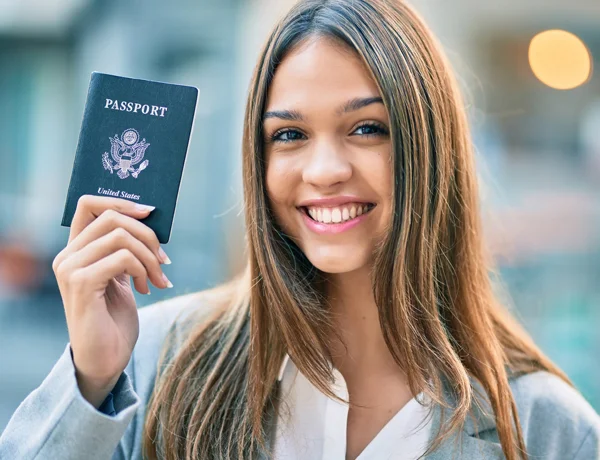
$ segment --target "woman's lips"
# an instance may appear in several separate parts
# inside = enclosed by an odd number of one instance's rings
[[[308,215],[307,208],[303,207],[297,208],[299,212],[300,212],[305,223],[309,229],[318,234],[337,234],[348,230],[355,227],[365,220],[377,206],[374,206],[370,209],[361,215],[346,221],[338,223],[322,223],[315,220]]]

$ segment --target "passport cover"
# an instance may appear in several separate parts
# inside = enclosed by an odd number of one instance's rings
[[[199,90],[194,87],[92,72],[91,78],[61,225],[70,227],[79,199],[84,194],[112,196],[156,207],[146,218],[139,220],[154,230],[161,244],[169,241],[179,191],[192,130]]]

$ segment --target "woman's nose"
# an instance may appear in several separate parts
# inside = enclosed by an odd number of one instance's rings
[[[321,142],[315,146],[303,168],[303,181],[321,187],[327,187],[347,181],[352,175],[352,167],[342,147],[331,143]]]

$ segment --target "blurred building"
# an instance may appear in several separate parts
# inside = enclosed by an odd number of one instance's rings
[[[20,402],[46,375],[68,341],[61,301],[49,264],[66,243],[69,230],[60,226],[91,71],[193,85],[200,89],[198,109],[170,243],[165,248],[174,264],[165,269],[176,288],[167,292],[152,288],[152,296],[138,296],[140,305],[216,284],[241,266],[243,244],[241,237],[241,132],[247,89],[258,52],[275,20],[295,2],[291,0],[180,0],[168,3],[156,0],[6,0],[0,3],[0,430]],[[478,153],[488,234],[519,316],[545,351],[569,374],[595,408],[600,411],[599,369],[595,366],[600,348],[600,292],[595,283],[600,274],[600,178],[599,111],[600,80],[597,74],[579,88],[561,92],[544,85],[532,74],[527,57],[529,42],[540,30],[566,28],[584,41],[597,65],[600,54],[600,11],[597,0],[544,0],[489,2],[470,0],[413,0],[450,57],[465,92]]]

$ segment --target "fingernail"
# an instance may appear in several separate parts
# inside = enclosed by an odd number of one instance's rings
[[[137,210],[143,212],[147,211],[151,211],[155,209],[155,206],[144,205],[140,204],[136,204],[135,206]]]
[[[168,265],[172,263],[169,257],[168,256],[160,246],[158,251],[159,255],[159,256],[163,262],[163,263]]]
[[[147,294],[146,292],[146,295],[150,295],[151,294],[150,290]]]
[[[172,288],[173,286],[173,285],[169,280],[164,273],[163,273],[162,277],[164,282],[165,282],[168,288]]]

